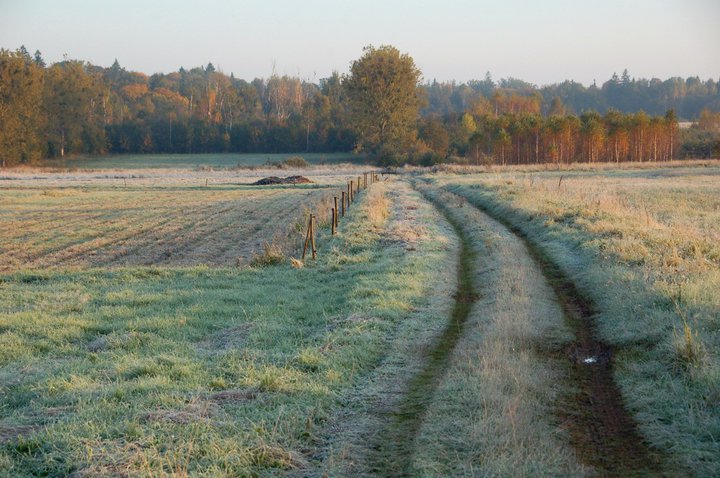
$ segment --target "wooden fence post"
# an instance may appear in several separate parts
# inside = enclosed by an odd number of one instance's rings
[[[360,190],[361,182],[361,178],[362,177],[358,176],[357,185],[357,191],[359,194]]]
[[[331,208],[331,235],[336,235],[336,210],[335,208]]]
[[[346,216],[345,215],[346,194],[346,192],[344,191],[342,191],[341,195],[342,209],[342,217]]]
[[[310,237],[312,229],[312,216],[311,214],[310,219],[308,225],[306,236],[303,249],[302,257],[303,261],[305,258],[306,252],[310,239]]]
[[[338,216],[339,212],[338,205],[338,197],[334,197],[334,215],[333,217],[334,225],[337,229],[338,225]]]
[[[317,257],[317,252],[315,242],[315,227],[314,229],[315,221],[315,216],[311,214],[311,223],[310,221],[311,229],[311,234],[310,238],[311,238],[312,254],[312,258],[314,261]]]
[[[354,181],[352,180],[350,180],[350,186],[349,184],[350,190],[350,201],[353,202],[354,200]]]

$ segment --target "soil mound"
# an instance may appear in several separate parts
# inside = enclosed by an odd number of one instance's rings
[[[312,183],[313,181],[303,176],[291,176],[283,178],[275,176],[263,178],[251,184],[255,185],[266,185],[289,184],[301,184]]]

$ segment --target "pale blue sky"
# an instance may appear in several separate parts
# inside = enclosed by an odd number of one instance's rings
[[[596,78],[599,84],[626,67],[634,77],[700,76],[720,79],[720,0],[493,0],[393,0],[247,0],[243,1],[135,0],[114,1],[88,0],[0,0],[0,47],[14,49],[23,44],[32,52],[39,48],[48,62],[60,61],[64,55],[108,67],[116,57],[124,68],[148,73],[167,72],[212,63],[223,71],[245,79],[270,76],[274,64],[277,72],[315,80],[329,75],[334,70],[347,73],[350,62],[360,56],[364,45],[392,44],[412,56],[428,81],[481,79],[488,70],[496,78],[513,76],[541,85],[571,78],[589,85]]]

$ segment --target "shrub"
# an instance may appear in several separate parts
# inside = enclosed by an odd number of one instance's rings
[[[282,263],[285,257],[280,247],[274,244],[266,243],[264,245],[263,252],[253,257],[250,262],[250,266],[255,267],[264,267],[276,265]]]
[[[309,164],[303,157],[299,156],[293,156],[288,158],[281,163],[281,166],[287,168],[308,168]]]

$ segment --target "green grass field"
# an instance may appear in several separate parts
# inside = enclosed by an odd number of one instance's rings
[[[415,244],[417,254],[406,254],[404,241],[386,239],[383,232],[403,227],[399,220],[387,217],[382,186],[377,184],[368,199],[366,194],[344,220],[337,238],[321,233],[320,259],[297,269],[288,263],[267,268],[154,267],[84,268],[69,270],[59,267],[10,272],[0,276],[1,409],[0,414],[0,472],[3,476],[106,476],[244,476],[313,469],[324,423],[343,397],[386,354],[385,343],[410,310],[424,302],[434,273],[440,268],[448,252],[430,235]],[[119,204],[118,216],[133,210],[125,199],[109,196],[108,204]],[[188,199],[207,201],[206,191],[181,191]],[[54,228],[63,231],[68,218],[59,216]],[[20,205],[28,205],[24,192],[15,191]],[[70,206],[78,199],[72,194],[64,197]],[[422,226],[433,232],[435,226],[430,222]],[[234,194],[222,189],[216,195]]]
[[[695,167],[613,168],[551,170],[465,170],[392,176],[360,193],[333,238],[328,227],[330,199],[345,188],[345,177],[327,170],[308,186],[252,187],[250,173],[218,172],[210,178],[163,173],[147,177],[20,171],[0,180],[0,468],[0,477],[91,476],[598,476],[611,469],[587,460],[577,442],[572,413],[561,409],[578,390],[566,350],[576,333],[564,314],[551,282],[512,227],[562,271],[595,306],[596,335],[613,348],[614,378],[643,439],[660,458],[656,474],[713,477],[720,468],[720,326],[720,165],[707,164]],[[319,215],[318,260],[298,261],[308,213]],[[452,343],[454,320],[458,306],[468,311]],[[474,290],[461,291],[468,277]]]
[[[71,158],[63,160],[46,160],[38,166],[66,169],[131,169],[190,169],[207,168],[226,169],[264,166],[270,164],[278,164],[291,157],[301,156],[309,163],[314,165],[350,163],[361,164],[365,163],[365,158],[351,153],[308,153],[286,154],[256,154],[225,153],[221,154],[158,154],[142,155],[138,154],[116,155]]]

